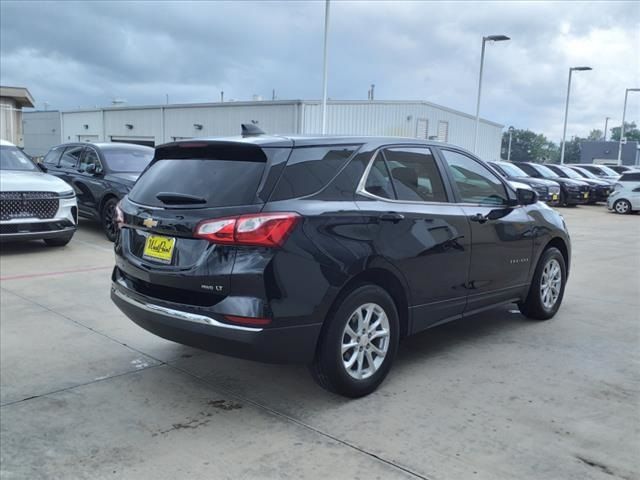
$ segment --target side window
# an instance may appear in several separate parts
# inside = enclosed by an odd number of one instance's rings
[[[327,185],[335,176],[353,154],[359,146],[348,145],[342,146],[306,147],[294,148],[288,160],[284,171],[271,197],[271,201],[282,200],[310,195],[317,192]]]
[[[635,188],[631,191],[635,193],[640,192],[640,187],[636,187],[638,188]]]
[[[454,151],[442,149],[442,152],[447,162],[460,195],[462,202],[469,203],[495,205],[502,205],[506,203],[508,199],[507,193],[504,186],[497,176],[479,162],[468,156]]]
[[[78,163],[80,157],[84,148],[83,146],[74,146],[72,147],[67,147],[62,156],[60,160],[60,166],[68,168],[75,168]]]
[[[89,165],[95,165],[96,168],[99,168],[101,166],[99,158],[97,153],[94,148],[87,147],[80,161],[79,170],[85,171]]]
[[[444,185],[435,160],[430,150],[426,148],[406,147],[396,147],[383,150],[391,176],[398,200],[436,202],[447,202]]]
[[[61,155],[64,150],[64,147],[57,147],[50,150],[46,155],[43,161],[47,166],[57,166]]]
[[[391,182],[390,176],[382,154],[378,153],[370,171],[369,172],[365,186],[365,191],[382,198],[395,199],[395,196]]]
[[[620,177],[619,181],[640,181],[640,173],[625,173]]]

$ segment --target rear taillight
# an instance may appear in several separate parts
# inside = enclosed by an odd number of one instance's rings
[[[295,213],[287,212],[283,213],[271,213],[244,215],[236,217],[229,217],[202,221],[197,225],[194,233],[195,237],[205,239],[213,243],[240,245],[246,245],[270,247],[278,247],[282,245],[301,217]]]
[[[271,323],[271,319],[267,318],[259,317],[249,317],[230,315],[224,315],[224,317],[227,321],[238,324],[252,326],[263,326],[267,325]]]
[[[116,204],[115,209],[115,221],[117,229],[121,229],[124,223],[124,217],[123,212],[120,206],[121,201]]]

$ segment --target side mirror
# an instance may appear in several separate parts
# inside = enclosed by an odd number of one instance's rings
[[[94,164],[90,164],[86,167],[85,171],[86,173],[94,175],[99,175],[101,172],[102,174],[102,169],[96,165]]]
[[[37,162],[37,166],[43,173],[47,173],[48,171],[47,167],[44,164],[38,163]]]
[[[518,204],[524,206],[533,204],[538,201],[538,196],[536,192],[532,190],[522,188],[518,188],[516,191],[517,196]]]

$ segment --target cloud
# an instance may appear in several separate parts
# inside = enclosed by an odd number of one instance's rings
[[[624,89],[640,85],[640,58],[636,52],[640,41],[640,11],[634,2],[395,2],[333,1],[331,5],[329,81],[329,97],[339,99],[365,99],[370,84],[375,82],[377,99],[423,99],[471,113],[475,108],[481,39],[483,35],[505,33],[513,40],[487,45],[481,116],[509,125],[543,132],[556,142],[561,135],[568,68],[581,63],[594,67],[593,72],[576,72],[572,88],[568,135],[585,135],[593,128],[601,128],[605,116],[613,117],[612,126],[620,122]],[[324,2],[18,2],[3,0],[0,4],[0,83],[28,86],[40,108],[46,100],[52,108],[72,108],[108,105],[113,98],[124,98],[131,104],[164,103],[166,93],[172,102],[216,102],[222,89],[226,98],[249,99],[254,93],[270,99],[273,88],[281,99],[321,97]],[[630,99],[628,118],[640,120],[640,98]]]

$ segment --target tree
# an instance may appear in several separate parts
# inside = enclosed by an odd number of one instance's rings
[[[557,157],[557,146],[543,135],[527,130],[514,129],[512,134],[511,155],[510,159],[513,161],[522,161],[544,163],[553,160]],[[503,133],[502,144],[502,156],[505,160],[508,155],[509,135],[508,131]]]
[[[599,141],[603,139],[603,134],[601,130],[597,129],[593,129],[589,134],[586,140],[591,141]]]
[[[580,163],[580,157],[581,153],[580,142],[586,140],[576,136],[566,143],[565,150],[564,163]]]
[[[640,131],[637,127],[636,122],[625,122],[625,130],[624,137],[629,141],[636,141],[640,142]],[[620,137],[621,127],[619,126],[610,129],[611,131],[611,141],[619,141]]]

